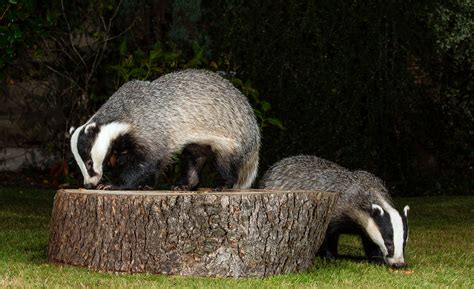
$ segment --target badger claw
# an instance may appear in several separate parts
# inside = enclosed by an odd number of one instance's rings
[[[109,190],[113,189],[113,185],[111,184],[101,184],[97,185],[96,189],[99,190]]]
[[[177,186],[172,186],[171,189],[173,191],[189,191],[192,189],[187,185],[175,185]]]

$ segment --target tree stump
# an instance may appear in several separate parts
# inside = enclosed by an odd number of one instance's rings
[[[82,190],[59,190],[55,197],[51,223],[48,256],[50,262],[83,266],[101,271],[138,272],[201,276],[261,277],[284,273],[303,271],[312,266],[316,254],[323,240],[331,212],[337,199],[337,194],[324,192],[302,191],[237,190],[222,192],[118,191]]]

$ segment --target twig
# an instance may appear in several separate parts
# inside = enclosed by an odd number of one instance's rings
[[[110,41],[117,38],[121,36],[127,32],[136,24],[135,19],[132,24],[128,26],[125,30],[118,34],[109,38],[108,38],[103,41]]]
[[[70,59],[74,64],[74,65],[78,65],[78,62],[76,58],[72,57],[65,47],[64,44],[53,36],[50,36],[51,39],[60,47],[59,51],[60,51]],[[48,42],[45,40],[43,40],[46,45],[49,47],[50,46],[46,44]]]
[[[88,79],[89,81],[92,77],[93,73],[101,62],[106,51],[108,42],[112,39],[107,36],[110,34],[111,29],[113,20],[114,20],[118,13],[121,5],[122,4],[122,0],[120,0],[115,10],[113,15],[109,18],[108,25],[106,25],[103,15],[100,16],[101,21],[104,28],[105,38],[103,42],[102,48],[98,54],[94,57],[94,60],[92,65],[91,72]],[[134,24],[133,22],[132,25]]]
[[[84,60],[80,54],[77,50],[74,44],[71,27],[68,19],[67,19],[63,0],[61,0],[62,13],[67,25],[69,33],[69,37],[70,43],[74,52],[75,52],[81,61],[85,68],[87,66]]]
[[[0,20],[3,20],[3,18],[8,10],[9,10],[10,6],[10,4],[8,4],[6,8],[2,14],[0,18]]]
[[[84,93],[85,91],[76,81],[69,76],[61,72],[46,64],[44,65],[50,70],[58,74],[68,80],[76,86],[80,91]]]

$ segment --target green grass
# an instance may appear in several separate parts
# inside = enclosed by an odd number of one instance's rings
[[[264,279],[244,279],[196,278],[142,274],[124,274],[102,273],[76,267],[52,265],[47,263],[48,228],[54,192],[45,190],[0,188],[0,287],[106,287],[110,288],[123,287],[244,287],[248,288],[263,287],[435,287],[474,288],[474,197],[431,197],[398,199],[397,203],[401,206],[407,203],[410,205],[410,237],[407,249],[406,258],[410,265],[406,270],[395,270],[361,261],[340,260],[328,261],[317,259],[313,268],[306,273],[290,274]],[[362,255],[359,242],[355,237],[344,237],[341,249],[343,254]]]

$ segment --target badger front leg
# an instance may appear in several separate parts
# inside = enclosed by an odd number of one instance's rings
[[[120,177],[120,182],[117,184],[113,184],[105,185],[103,189],[113,190],[117,190],[138,189],[140,184],[142,184],[153,175],[155,174],[158,167],[155,161],[151,160],[140,159],[136,160],[129,160],[127,164],[125,164]]]
[[[380,249],[377,244],[376,244],[367,236],[362,234],[361,238],[365,253],[369,260],[373,262],[379,263],[383,263],[384,261],[383,255]]]
[[[193,190],[197,189],[200,179],[200,175],[202,168],[206,162],[209,157],[211,156],[212,152],[209,146],[192,144],[186,146],[183,150],[182,155],[182,159],[183,164],[182,169],[182,175],[177,186],[172,189],[185,191],[189,190]]]
[[[120,189],[134,189],[139,188],[139,185],[143,184],[146,180],[150,178],[150,176],[154,175],[157,167],[155,163],[149,161],[145,162],[141,162],[132,164],[126,168],[122,174],[121,178],[122,182]]]

